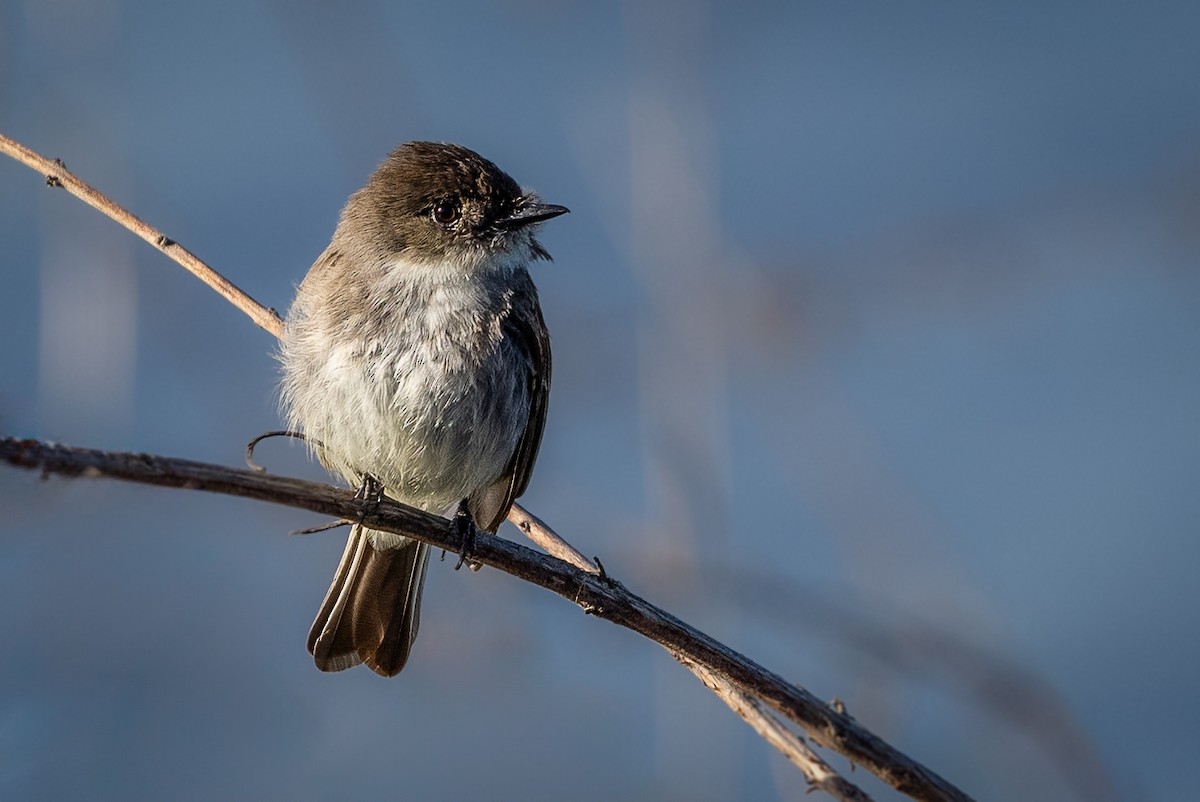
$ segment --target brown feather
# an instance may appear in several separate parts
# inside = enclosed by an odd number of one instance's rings
[[[308,647],[318,667],[325,671],[338,671],[363,663],[382,676],[394,676],[404,667],[418,631],[421,597],[428,560],[429,546],[412,540],[399,549],[375,549],[362,527],[356,526],[349,539],[342,560],[309,635]]]

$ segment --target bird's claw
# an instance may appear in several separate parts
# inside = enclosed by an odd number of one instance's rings
[[[449,524],[451,532],[460,545],[460,556],[454,570],[460,569],[465,563],[473,570],[477,570],[478,566],[472,559],[474,554],[477,531],[476,527],[464,501],[459,504],[458,509]]]

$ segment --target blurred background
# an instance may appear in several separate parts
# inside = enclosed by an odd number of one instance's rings
[[[558,261],[535,268],[555,347],[555,381],[540,462],[524,504],[636,591],[827,700],[838,697],[858,720],[982,800],[1178,800],[1195,794],[1200,537],[1200,11],[1191,3],[623,3],[147,2],[140,0],[8,0],[0,5],[0,131],[67,165],[280,312],[332,231],[342,203],[395,144],[412,139],[458,141],[574,213],[546,225],[541,239]],[[387,682],[362,669],[324,676],[304,651],[305,636],[341,553],[344,531],[289,538],[318,517],[238,499],[0,470],[0,796],[9,799],[443,799],[704,800],[805,798],[801,777],[660,648],[496,571],[452,572],[453,560],[431,564],[420,639],[406,672]],[[16,162],[0,158],[0,432],[240,465],[245,441],[279,425],[273,339],[168,259]],[[321,478],[301,448],[274,441],[257,455],[272,472]],[[882,800],[896,797],[860,770],[852,778]]]

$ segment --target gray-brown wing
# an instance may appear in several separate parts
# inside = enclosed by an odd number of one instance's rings
[[[503,323],[505,333],[526,356],[529,367],[528,392],[530,403],[528,421],[511,460],[500,478],[468,499],[468,507],[477,526],[493,533],[505,519],[513,502],[524,493],[528,485],[539,449],[544,428],[551,381],[551,353],[549,336],[532,281],[527,281],[528,292],[517,293],[512,314]]]

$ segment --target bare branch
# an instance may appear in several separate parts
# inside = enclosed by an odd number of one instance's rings
[[[636,595],[612,579],[584,571],[555,558],[504,539],[478,533],[471,559],[552,591],[580,606],[585,612],[626,627],[657,642],[681,660],[687,660],[742,693],[756,698],[802,728],[814,743],[837,751],[913,799],[967,801],[970,797],[931,770],[914,761],[833,707]],[[373,529],[397,533],[457,553],[461,547],[444,519],[392,501],[365,503],[350,492],[327,485],[185,460],[148,455],[73,448],[29,440],[0,437],[0,459],[19,467],[67,476],[105,477],[148,484],[240,496],[314,511],[337,518],[361,520]]]
[[[0,133],[0,151],[44,175],[48,186],[63,188],[149,243],[190,272],[251,318],[260,327],[279,338],[282,334],[283,322],[275,311],[264,307],[189,251],[137,217],[70,172],[61,160],[51,160]]]

